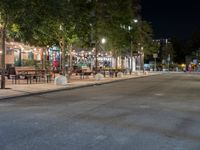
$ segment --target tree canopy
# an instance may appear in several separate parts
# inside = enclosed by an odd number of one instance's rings
[[[1,15],[4,21],[8,20],[7,31],[8,37],[34,45],[39,46],[43,46],[57,44],[58,46],[62,37],[68,45],[74,43],[80,46],[85,47],[91,46],[94,43],[98,42],[102,37],[106,37],[109,42],[108,47],[111,49],[117,49],[125,51],[126,54],[130,48],[130,40],[137,44],[140,43],[147,47],[150,46],[152,33],[152,29],[147,22],[140,19],[139,14],[140,6],[138,0],[119,0],[113,1],[101,0],[61,0],[57,1],[53,0],[2,0],[0,3],[0,9]],[[133,21],[134,19],[138,19],[139,21],[136,25]]]

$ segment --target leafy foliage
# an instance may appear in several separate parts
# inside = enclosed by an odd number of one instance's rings
[[[5,21],[5,14],[7,14],[9,22],[7,27],[8,31],[8,36],[16,40],[20,40],[29,44],[44,47],[48,45],[58,45],[63,37],[68,46],[72,44],[82,47],[88,47],[97,42],[103,37],[107,37],[107,49],[116,51],[122,54],[126,54],[130,52],[130,41],[132,40],[136,50],[139,43],[144,46],[147,54],[153,50],[152,37],[152,30],[150,26],[147,22],[140,20],[137,24],[132,21],[135,19],[139,19],[138,14],[140,7],[138,0],[114,0],[116,1],[98,0],[61,0],[57,1],[53,0],[0,0],[0,12],[4,14],[3,17]],[[127,29],[131,26],[131,30]]]

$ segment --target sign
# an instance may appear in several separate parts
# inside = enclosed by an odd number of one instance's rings
[[[157,58],[158,56],[158,54],[156,52],[154,55],[153,53],[153,58]]]
[[[198,64],[198,60],[197,59],[193,59],[193,63],[196,64]]]

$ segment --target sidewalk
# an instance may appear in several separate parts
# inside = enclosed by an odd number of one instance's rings
[[[6,88],[7,89],[0,89],[0,100],[4,99],[17,97],[22,96],[26,96],[30,95],[39,94],[57,91],[65,90],[69,90],[77,88],[86,87],[96,85],[98,85],[110,83],[125,80],[135,78],[144,77],[159,74],[157,73],[150,72],[148,75],[144,75],[142,72],[140,75],[127,75],[122,78],[112,78],[108,77],[100,81],[96,81],[93,77],[88,78],[90,79],[86,79],[72,78],[70,82],[70,83],[65,86],[61,86],[55,85],[53,81],[50,83],[44,83],[24,84],[12,84],[11,81],[7,81]]]

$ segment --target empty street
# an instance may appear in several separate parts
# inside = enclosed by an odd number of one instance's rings
[[[175,74],[165,74],[128,80],[114,83],[63,91],[4,100],[0,100],[0,149],[3,150],[94,150],[200,150],[200,74],[177,73]]]

